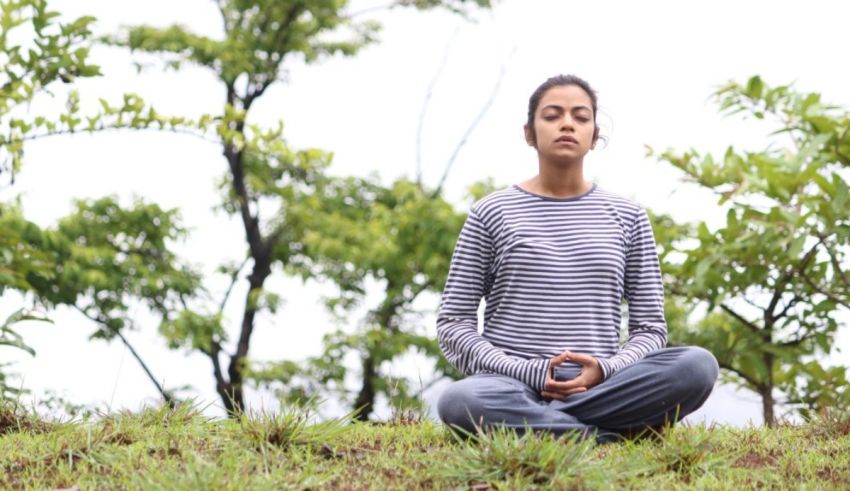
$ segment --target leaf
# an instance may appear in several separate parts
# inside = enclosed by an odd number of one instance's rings
[[[847,210],[847,204],[848,196],[850,196],[850,191],[846,182],[840,177],[838,173],[833,173],[833,185],[835,189],[832,202],[832,206],[838,215],[846,214]]]
[[[790,258],[797,258],[800,254],[808,236],[802,235],[794,239],[791,243],[788,249],[787,253]]]
[[[764,89],[764,84],[759,76],[754,76],[749,79],[746,86],[745,93],[750,99],[761,99]]]

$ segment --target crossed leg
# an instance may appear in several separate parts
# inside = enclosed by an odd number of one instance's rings
[[[570,396],[564,401],[551,401],[543,399],[540,394],[521,382],[509,377],[493,374],[474,375],[452,383],[445,390],[438,401],[438,413],[446,424],[474,433],[478,427],[503,426],[518,430],[547,431],[558,435],[568,432],[597,433],[599,440],[608,440],[614,435],[675,422],[699,408],[711,393],[718,374],[718,364],[710,352],[698,347],[677,347],[658,350],[614,374],[603,382],[583,393]]]

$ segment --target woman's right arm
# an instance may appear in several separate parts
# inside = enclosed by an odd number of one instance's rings
[[[542,390],[548,374],[550,359],[524,359],[506,354],[478,333],[477,313],[481,298],[487,294],[491,286],[490,270],[494,260],[494,243],[490,232],[473,210],[469,215],[462,229],[454,251],[437,319],[437,335],[442,350],[447,360],[465,375],[480,373],[495,373],[509,376],[523,382],[538,391]]]

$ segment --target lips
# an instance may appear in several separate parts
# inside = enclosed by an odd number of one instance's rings
[[[555,140],[556,143],[563,142],[567,142],[575,144],[578,144],[578,141],[574,138],[570,136],[562,136]]]

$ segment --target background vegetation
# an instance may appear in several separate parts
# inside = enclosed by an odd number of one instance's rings
[[[112,197],[81,197],[67,216],[48,228],[35,225],[16,201],[0,202],[0,292],[22,292],[29,301],[1,325],[0,345],[30,351],[14,326],[23,319],[49,320],[56,306],[70,306],[92,321],[92,337],[125,343],[168,405],[180,399],[161,383],[156,364],[139,356],[124,334],[135,325],[131,305],[144,305],[158,316],[160,333],[172,348],[204,354],[221,403],[236,421],[244,412],[246,384],[272,389],[282,400],[302,400],[318,394],[331,394],[366,420],[379,397],[397,407],[421,408],[421,391],[437,380],[458,375],[441,357],[430,328],[422,323],[414,304],[422,294],[441,292],[453,244],[465,213],[447,201],[441,187],[452,165],[449,161],[439,185],[432,190],[418,176],[386,183],[373,176],[337,176],[328,171],[333,156],[325,149],[294,149],[285,138],[282,123],[269,128],[249,121],[270,86],[285,84],[286,65],[296,59],[310,63],[331,56],[353,56],[375,41],[380,26],[365,12],[354,12],[346,1],[218,1],[225,36],[211,39],[182,26],[133,26],[99,39],[91,35],[91,17],[61,21],[44,0],[11,0],[0,3],[0,177],[13,188],[29,141],[77,133],[163,131],[214,142],[221,150],[220,209],[240,220],[245,237],[244,254],[229,259],[217,269],[232,282],[222,298],[213,298],[207,286],[210,280],[174,252],[174,244],[189,233],[178,212],[141,199],[127,205]],[[691,185],[712,191],[726,214],[726,224],[676,223],[666,215],[654,216],[669,297],[668,309],[673,343],[704,345],[718,356],[726,377],[760,396],[767,425],[777,424],[777,406],[809,416],[850,403],[845,366],[824,367],[820,361],[835,350],[835,335],[850,304],[850,207],[847,182],[850,163],[850,114],[792,86],[772,86],[756,76],[742,82],[730,82],[713,94],[721,112],[770,121],[790,145],[749,153],[730,148],[720,157],[694,150],[652,152],[659,161],[678,168]],[[226,95],[222,107],[210,100],[206,114],[190,118],[150,104],[131,92],[116,100],[100,99],[96,111],[83,111],[79,94],[72,90],[61,113],[33,114],[31,101],[101,72],[89,59],[90,48],[97,43],[124,48],[127,57],[155,54],[167,71],[201,66]],[[250,355],[257,314],[276,311],[287,292],[271,292],[266,281],[273,275],[318,279],[337,285],[338,294],[326,302],[340,327],[325,338],[323,353],[301,363],[289,359],[257,364]],[[392,377],[385,367],[413,351],[433,359],[436,370],[429,381]],[[385,8],[448,9],[461,15],[491,7],[489,1],[394,1]],[[15,398],[19,389],[0,371],[0,388],[4,398]],[[242,317],[231,326],[222,312],[238,302]],[[488,182],[471,185],[470,198],[482,196],[494,187]],[[248,286],[243,299],[229,295],[240,281]],[[380,291],[376,302],[370,294],[375,284]]]

